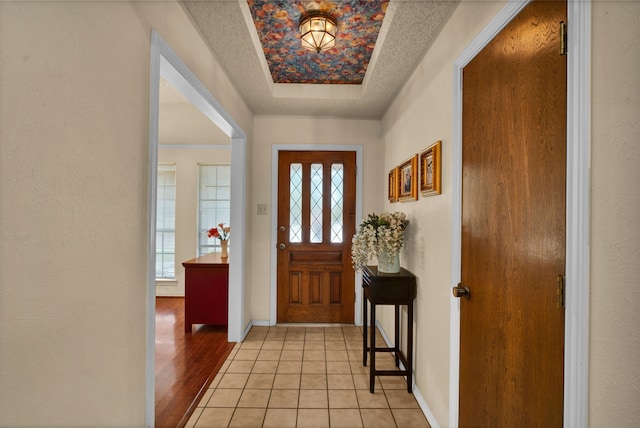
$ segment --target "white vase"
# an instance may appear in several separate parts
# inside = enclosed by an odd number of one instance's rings
[[[399,252],[395,252],[390,255],[383,250],[378,257],[378,271],[384,273],[400,273]]]

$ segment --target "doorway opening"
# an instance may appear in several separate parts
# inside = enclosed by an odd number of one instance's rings
[[[147,289],[146,330],[146,371],[145,375],[146,407],[146,426],[153,427],[155,419],[155,327],[156,273],[155,241],[156,231],[156,199],[158,156],[159,90],[161,77],[177,90],[221,130],[231,141],[231,192],[234,196],[230,205],[231,218],[237,219],[234,225],[234,245],[230,248],[228,312],[228,341],[234,342],[241,341],[244,335],[244,292],[245,248],[244,244],[246,217],[245,207],[246,135],[242,129],[155,30],[152,30],[151,39],[149,129],[148,188]]]

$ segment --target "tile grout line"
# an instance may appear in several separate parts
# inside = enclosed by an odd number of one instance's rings
[[[270,383],[270,388],[264,388],[269,391],[265,407],[258,406],[254,408],[264,410],[261,421],[263,426],[267,421],[267,417],[270,409],[279,410],[291,410],[295,411],[295,426],[297,426],[302,403],[303,379],[305,368],[305,362],[313,363],[317,360],[306,360],[306,357],[313,357],[309,354],[316,351],[316,346],[313,342],[322,342],[322,354],[324,358],[322,361],[325,386],[323,390],[327,401],[326,408],[319,408],[316,410],[323,410],[327,417],[328,426],[331,427],[331,414],[330,393],[333,389],[330,388],[329,372],[329,352],[335,350],[327,350],[327,341],[334,341],[338,338],[333,334],[328,340],[326,328],[319,328],[322,335],[322,340],[312,340],[307,337],[307,328],[303,329],[302,343],[301,344],[302,348],[299,372],[293,374],[298,374],[297,389],[297,399],[295,408],[285,407],[281,408],[275,407],[269,407],[275,388],[278,374],[284,375],[286,373],[278,373],[281,363],[289,360],[283,360],[288,333],[289,328],[283,332],[278,332],[279,334],[267,328],[263,334],[249,334],[245,342],[237,344],[229,357],[214,380],[215,386],[208,388],[214,390],[204,404],[202,400],[198,405],[200,412],[196,420],[189,421],[190,426],[197,427],[203,414],[206,409],[217,408],[207,406],[213,398],[213,394],[216,390],[220,389],[220,385],[227,374],[232,375],[229,371],[232,367],[233,361],[245,361],[236,359],[239,353],[247,342],[260,341],[255,355],[255,359],[251,359],[250,369],[245,368],[240,370],[248,370],[247,377],[242,384],[240,395],[233,408],[228,425],[232,423],[240,407],[240,402],[248,388],[250,379],[253,374],[260,374],[254,372],[259,361],[276,361],[273,376]],[[363,409],[369,409],[361,407],[361,398],[359,398],[358,391],[366,389],[358,388],[356,381],[356,375],[361,382],[363,376],[366,376],[365,370],[354,370],[356,364],[358,360],[352,359],[354,352],[358,349],[352,349],[354,340],[352,333],[347,334],[343,328],[340,328],[341,338],[339,342],[343,345],[346,358],[346,361],[338,360],[330,361],[336,363],[342,362],[348,364],[348,372],[351,379],[351,388],[340,388],[339,385],[333,384],[339,388],[335,390],[353,391],[356,406],[355,408],[347,407],[343,409],[339,408],[334,408],[337,410],[357,410],[358,417],[362,426],[366,426]],[[396,426],[398,425],[397,414],[393,412],[387,391],[399,389],[392,386],[385,388],[385,383],[378,377],[376,381],[384,398],[385,407],[378,407],[374,406],[370,409],[387,409],[390,421]],[[272,359],[273,355],[268,354],[261,351],[272,351],[275,349],[265,347],[269,341],[275,341],[282,342],[282,345],[278,347],[277,360]],[[318,364],[315,368],[311,368],[312,364],[307,364],[307,368],[313,371],[307,375],[313,375],[320,365]],[[406,409],[405,408],[394,408],[401,411]],[[261,355],[267,360],[261,360]],[[250,406],[246,409],[255,409]],[[290,341],[298,341],[295,339],[290,339]],[[254,349],[247,347],[245,350]],[[425,418],[424,423],[428,425]],[[359,359],[361,365],[361,355]],[[358,329],[361,335],[361,329]],[[319,336],[313,336],[317,339]],[[412,409],[410,406],[407,410]]]

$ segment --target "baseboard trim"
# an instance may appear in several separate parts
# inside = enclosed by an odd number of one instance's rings
[[[271,326],[270,321],[268,320],[251,320],[249,324],[249,328],[252,326]],[[247,331],[248,333],[248,330]]]

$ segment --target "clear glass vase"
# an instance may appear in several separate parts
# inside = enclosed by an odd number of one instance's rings
[[[221,258],[228,258],[228,241],[224,240],[221,240]]]
[[[399,252],[389,254],[383,250],[378,257],[378,271],[384,273],[400,273]]]

